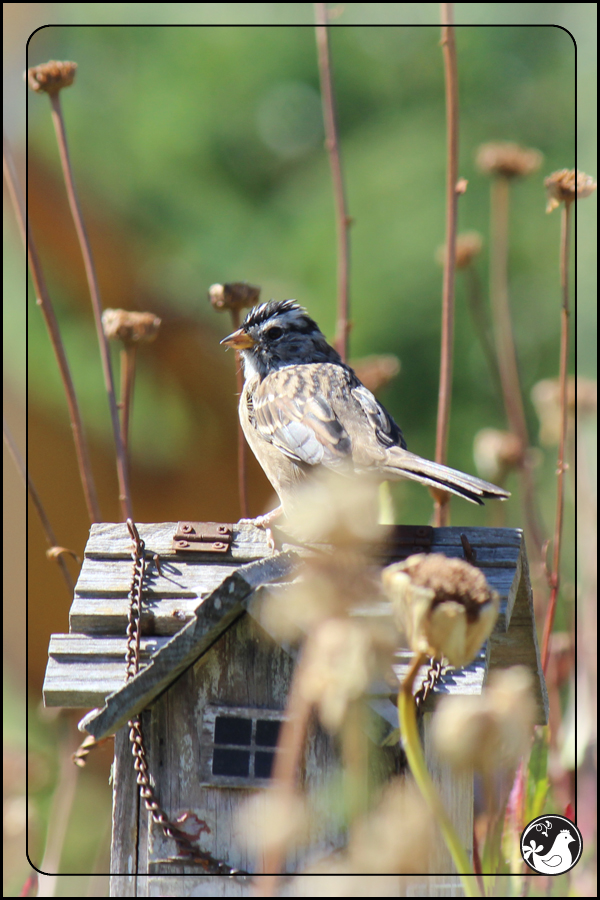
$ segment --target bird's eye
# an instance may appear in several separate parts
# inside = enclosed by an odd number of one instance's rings
[[[268,329],[267,333],[267,337],[271,340],[276,340],[281,336],[283,332],[282,328],[277,326],[273,326]]]

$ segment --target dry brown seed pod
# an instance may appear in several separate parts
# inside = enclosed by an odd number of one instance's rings
[[[461,234],[457,235],[456,244],[456,269],[466,269],[480,253],[483,245],[483,240],[481,235],[476,232],[466,232]],[[440,265],[444,265],[445,259],[445,245],[440,245],[436,252],[436,262]]]
[[[491,428],[486,428],[481,430],[475,435],[473,454],[478,472],[483,478],[501,481],[505,478],[509,471],[516,469],[523,463],[524,453],[524,448],[520,439],[514,433]]]
[[[381,355],[371,355],[356,361],[351,364],[357,375],[362,382],[371,392],[375,393],[390,382],[393,378],[397,376],[400,370],[400,361],[397,356],[390,354],[383,354]]]
[[[561,202],[568,204],[574,201],[576,196],[578,200],[589,197],[596,189],[597,185],[593,178],[582,172],[575,172],[575,170],[562,169],[553,173],[544,180],[548,201],[546,209],[548,213],[559,206]]]
[[[560,389],[559,378],[541,380],[534,385],[531,392],[531,398],[540,423],[539,441],[544,446],[555,446],[559,443],[561,424]],[[580,416],[597,414],[597,382],[589,379],[569,376],[567,386],[567,409],[570,427],[574,424],[576,411]]]
[[[51,61],[28,69],[27,74],[27,80],[31,89],[37,92],[45,92],[51,94],[55,94],[63,88],[69,86],[73,83],[77,69],[77,64],[70,61],[61,61],[51,60]]]
[[[218,311],[230,310],[239,312],[244,308],[255,306],[259,301],[260,291],[260,287],[251,285],[244,282],[236,282],[225,284],[213,284],[209,289],[209,299],[214,309]]]
[[[481,646],[491,633],[498,615],[499,597],[489,586],[482,572],[464,560],[448,558],[442,554],[417,554],[400,563],[395,563],[383,570],[382,577],[384,590],[392,602],[397,624],[406,637],[412,650],[417,653],[424,653],[438,659],[445,657],[455,667],[468,665],[476,656]]]
[[[529,747],[535,715],[535,702],[532,695],[533,678],[530,671],[523,666],[516,666],[509,669],[491,673],[489,682],[480,696],[445,697],[440,703],[433,720],[433,736],[438,753],[457,771],[475,770],[490,776],[499,770],[509,770],[514,768]]]
[[[126,344],[150,343],[156,339],[161,323],[161,319],[150,312],[136,312],[119,309],[106,309],[102,315],[102,323],[105,336],[110,340],[118,340]]]
[[[476,155],[476,163],[481,172],[488,174],[509,177],[525,176],[538,170],[543,160],[543,155],[537,150],[524,148],[513,142],[492,142],[480,145]]]

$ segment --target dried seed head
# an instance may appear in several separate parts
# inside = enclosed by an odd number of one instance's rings
[[[446,697],[440,702],[433,721],[433,737],[438,753],[457,771],[474,770],[490,775],[500,770],[509,770],[514,768],[528,748],[536,712],[535,702],[532,693],[533,679],[529,670],[521,665],[506,670],[493,672],[481,696]]]
[[[596,190],[597,185],[592,177],[574,170],[563,169],[553,173],[544,180],[548,200],[546,209],[548,213],[559,206],[561,202],[568,204],[574,201],[576,196],[578,200],[586,198]]]
[[[365,543],[379,537],[378,520],[378,483],[368,477],[348,479],[345,473],[339,474],[323,467],[314,467],[318,470],[300,486],[287,506],[285,530],[306,543],[329,543],[338,548],[349,548],[358,553],[365,550]]]
[[[493,142],[480,145],[476,155],[476,164],[483,173],[493,175],[499,175],[507,178],[528,175],[538,170],[543,160],[543,155],[537,150],[524,148],[513,142]]]
[[[303,845],[310,839],[309,814],[305,801],[299,794],[271,790],[257,791],[240,805],[235,818],[239,839],[253,854],[268,852],[271,848]]]
[[[125,344],[131,344],[150,343],[156,339],[161,322],[160,318],[149,312],[135,312],[119,309],[106,309],[102,315],[102,323],[105,336],[110,340],[118,340]]]
[[[371,355],[363,358],[352,363],[352,367],[361,381],[371,392],[375,393],[380,389],[388,384],[393,378],[397,376],[400,370],[400,360],[395,355],[387,354],[385,355]]]
[[[389,565],[382,573],[384,591],[392,602],[396,621],[414,652],[425,653],[439,659],[445,656],[454,667],[466,666],[474,659],[485,640],[489,637],[497,618],[500,597],[488,585],[481,571],[461,559],[451,559],[441,554],[417,554],[400,563]]]
[[[519,438],[514,433],[491,428],[481,429],[475,436],[474,443],[474,457],[477,470],[482,477],[500,483],[504,480],[508,472],[518,468],[523,463],[524,455],[524,448]]]
[[[209,299],[214,309],[218,311],[232,310],[233,311],[240,311],[244,308],[254,306],[259,302],[260,288],[243,282],[241,283],[237,282],[226,284],[213,284],[209,289]]]
[[[359,623],[348,619],[337,618],[324,621],[309,635],[304,652],[304,667],[299,683],[299,689],[305,700],[316,707],[322,724],[329,732],[338,732],[341,726],[349,703],[361,696],[365,692],[373,678],[376,667],[376,657],[369,630]]]
[[[73,83],[77,69],[77,64],[69,61],[58,61],[52,60],[44,64],[29,68],[27,74],[27,80],[31,89],[37,92],[45,92],[51,94],[57,94],[62,88],[70,86]]]
[[[483,245],[483,240],[480,234],[476,232],[466,232],[461,234],[457,235],[456,244],[456,269],[466,269],[480,253]],[[444,244],[437,248],[435,257],[436,261],[439,265],[444,265],[446,248]]]
[[[560,384],[558,379],[543,379],[534,385],[531,392],[531,396],[540,424],[539,441],[544,446],[554,446],[558,444],[560,436],[561,424],[560,393]],[[580,416],[597,414],[597,382],[587,379],[570,376],[567,385],[567,407],[569,428],[573,427],[576,411]]]
[[[357,818],[351,827],[347,850],[352,872],[371,873],[410,873],[426,871],[435,829],[433,816],[415,785],[406,779],[395,778],[383,789],[380,801],[367,815]],[[381,896],[380,890],[376,887],[371,896]],[[389,896],[398,896],[397,889]],[[355,892],[345,896],[357,896]]]

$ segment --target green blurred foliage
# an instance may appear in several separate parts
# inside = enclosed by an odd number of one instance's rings
[[[328,159],[324,150],[314,36],[312,27],[133,27],[48,26],[33,35],[29,49],[30,65],[51,58],[72,58],[80,65],[75,85],[62,95],[74,166],[86,202],[126,227],[136,252],[139,293],[159,293],[171,307],[209,321],[219,334],[223,326],[204,299],[212,282],[243,279],[263,286],[263,299],[293,297],[304,303],[330,337],[334,329],[336,288],[335,226]],[[331,42],[341,141],[350,212],[355,221],[351,234],[352,356],[389,351],[401,357],[402,373],[382,398],[401,424],[412,450],[432,455],[438,380],[441,274],[433,255],[444,239],[445,115],[443,70],[438,27],[338,26],[334,29]],[[543,174],[574,163],[574,45],[567,31],[551,26],[462,27],[457,34],[461,113],[460,172],[470,184],[460,203],[459,229],[488,233],[489,182],[474,166],[475,148],[485,140],[511,140],[540,149],[546,158],[542,170],[513,188],[511,217],[511,300],[531,433],[537,428],[528,398],[533,383],[557,373],[559,310],[557,267],[559,215],[546,217]],[[472,439],[480,427],[505,424],[465,303],[465,287],[458,275],[450,463],[472,470]],[[175,461],[185,444],[185,412],[157,373],[141,378],[136,403],[136,443],[154,463]],[[107,430],[108,420],[97,358],[84,351],[93,337],[69,310],[69,281],[54,271],[53,284],[85,413]],[[39,316],[30,315],[30,389],[56,405],[63,402]],[[57,153],[45,98],[29,95],[29,147],[56,169]],[[396,491],[409,498],[415,514],[429,515],[429,500],[424,491],[406,485]],[[158,442],[153,424],[158,411],[171,417]],[[486,246],[478,264],[484,286],[487,282]]]

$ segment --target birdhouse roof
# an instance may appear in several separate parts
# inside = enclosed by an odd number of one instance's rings
[[[70,613],[70,630],[68,635],[52,635],[43,697],[47,706],[98,707],[86,716],[80,726],[98,738],[116,731],[171,684],[210,648],[233,622],[246,612],[257,616],[255,600],[258,588],[280,584],[295,575],[301,559],[291,548],[275,554],[269,549],[264,531],[249,524],[226,526],[204,523],[209,540],[177,549],[176,534],[181,538],[181,522],[139,525],[139,533],[146,544],[147,570],[144,582],[144,609],[142,618],[141,671],[125,684],[126,628],[132,572],[132,543],[125,524],[93,524]],[[433,693],[479,693],[490,670],[524,663],[534,674],[539,723],[547,720],[547,695],[540,666],[528,570],[522,533],[519,529],[396,527],[397,543],[388,551],[394,559],[425,550],[463,558],[464,535],[476,556],[475,563],[501,598],[500,614],[493,634],[478,658],[467,668],[446,672]],[[375,711],[396,728],[397,715],[389,684],[373,685],[370,702]],[[409,651],[399,653],[394,671],[400,680],[410,661]],[[223,541],[214,541],[216,528],[227,529],[230,536]],[[390,615],[383,603],[380,608],[364,611],[369,615]],[[151,558],[158,553],[161,572]],[[427,676],[425,666],[415,684]],[[276,589],[285,603],[284,589]]]

